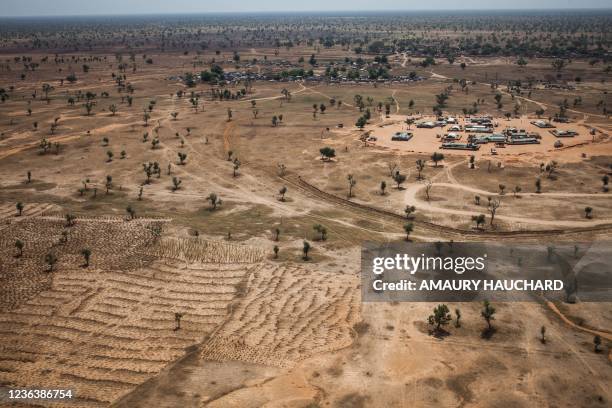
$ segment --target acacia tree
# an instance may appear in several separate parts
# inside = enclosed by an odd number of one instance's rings
[[[434,163],[434,167],[438,167],[438,162],[444,160],[444,154],[438,152],[434,152],[431,157],[431,159]]]
[[[401,189],[401,185],[405,182],[407,177],[399,172],[397,170],[393,177],[393,179],[397,185],[397,189],[399,190]]]
[[[18,251],[18,255],[17,253],[16,257],[19,258],[23,255],[23,251],[24,243],[20,240],[16,240],[14,244]]]
[[[222,204],[222,202],[220,198],[218,197],[216,193],[210,193],[208,197],[205,199],[208,201],[210,201],[211,207],[211,211],[212,211],[216,210],[218,206]]]
[[[425,187],[426,197],[427,201],[430,201],[430,193],[432,186],[433,188],[433,182],[432,184],[431,180],[427,180],[425,183]]]
[[[422,180],[422,171],[424,170],[425,166],[425,161],[421,159],[417,159],[419,160],[416,160],[416,166],[418,173],[417,178],[418,180]]]
[[[493,328],[491,322],[491,321],[495,319],[493,315],[497,312],[496,311],[495,307],[492,306],[488,300],[484,300],[483,304],[483,308],[481,312],[481,315],[486,322],[487,324],[487,331],[490,332]]]
[[[45,257],[45,263],[46,263],[48,267],[48,271],[51,272],[53,271],[54,267],[57,262],[57,256],[54,254],[50,252],[51,253],[47,253]]]
[[[315,224],[313,227],[313,228],[316,232],[320,234],[320,239],[321,241],[325,241],[327,237],[327,230],[323,225],[319,224]]]
[[[304,240],[303,242],[303,246],[302,251],[303,251],[303,255],[302,259],[305,261],[307,261],[310,259],[308,255],[309,251],[310,251],[311,247],[310,243],[308,241]]]
[[[90,258],[91,254],[91,250],[89,248],[85,248],[81,250],[81,254],[84,258],[85,263],[83,266],[87,268],[89,265]]]
[[[175,316],[175,328],[174,330],[176,331],[180,330],[181,326],[180,327],[181,320],[184,314],[176,312],[174,316]]]
[[[602,342],[601,338],[599,335],[595,335],[593,340],[594,346],[594,351],[595,353],[599,353],[601,351],[600,347]]]
[[[285,195],[287,191],[287,187],[286,186],[282,186],[279,191],[280,197],[280,201],[285,201]]]
[[[336,156],[335,151],[336,150],[330,147],[324,147],[319,150],[323,161],[328,161]]]
[[[131,205],[128,205],[126,208],[126,213],[127,211],[130,220],[134,219],[136,211],[135,210]]]
[[[399,169],[399,164],[395,162],[388,162],[387,165],[389,172],[389,177],[393,177],[397,170],[398,171]]]
[[[410,235],[412,232],[414,228],[414,227],[413,223],[409,222],[411,223],[406,223],[403,228],[405,233],[406,233],[406,237],[405,240],[408,241],[410,240]]]
[[[237,178],[239,167],[240,169],[241,163],[238,159],[239,158],[235,158],[233,162],[233,175],[234,179],[236,176]]]
[[[386,186],[387,186],[385,181],[383,181],[385,180],[381,181],[380,185],[380,189],[381,195],[385,195]]]
[[[175,176],[172,179],[172,190],[173,192],[179,189],[181,184],[182,184],[182,180],[179,178]]]
[[[75,223],[76,217],[75,215],[71,213],[67,213],[66,215],[65,213],[66,225],[68,227],[70,227],[74,225]]]
[[[352,191],[357,182],[357,181],[352,174],[349,174],[347,177],[349,188],[348,193],[348,197],[349,199],[354,196],[353,195]]]
[[[433,326],[435,326],[434,331],[438,334],[441,330],[442,326],[446,325],[452,320],[448,306],[444,304],[441,304],[433,309],[433,313],[428,318],[428,323]]]
[[[476,226],[477,229],[481,229],[482,225],[484,225],[486,218],[484,214],[479,214],[481,215],[476,215],[472,216],[472,221],[475,222]]]
[[[498,199],[491,199],[488,207],[491,217],[490,221],[490,225],[493,226],[494,217],[495,217],[497,210],[501,204],[501,201]]]

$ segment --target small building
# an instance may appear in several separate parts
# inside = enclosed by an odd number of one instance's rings
[[[573,137],[578,136],[578,133],[576,131],[570,130],[562,130],[556,129],[550,132],[555,136],[559,138],[564,137]]]
[[[391,140],[394,141],[410,141],[413,136],[412,132],[397,132],[392,136]]]
[[[416,124],[417,128],[435,128],[436,126],[437,125],[433,122],[429,121],[425,122],[420,122]]]
[[[555,128],[555,126],[551,123],[547,121],[541,120],[537,120],[535,121],[531,121],[530,123],[540,128]]]
[[[445,142],[441,144],[441,149],[465,150],[469,150],[474,151],[479,150],[480,146],[476,144],[470,143]]]

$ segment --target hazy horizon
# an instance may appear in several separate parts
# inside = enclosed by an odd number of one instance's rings
[[[449,0],[441,0],[432,6],[431,3],[413,5],[409,2],[393,0],[380,0],[374,3],[362,0],[339,0],[332,2],[321,0],[311,0],[307,6],[287,7],[285,2],[278,0],[258,1],[257,7],[253,7],[253,2],[245,0],[235,0],[230,3],[210,3],[194,0],[176,0],[172,2],[137,0],[127,2],[123,0],[108,0],[102,3],[86,3],[79,0],[56,0],[52,2],[41,0],[18,1],[14,0],[5,0],[1,17],[43,17],[125,15],[143,15],[229,13],[241,13],[340,12],[387,12],[391,11],[406,12],[483,11],[547,11],[605,9],[612,9],[608,0],[585,0],[577,8],[574,2],[568,1],[542,0],[535,3],[529,0],[515,0],[512,5],[504,3],[501,7],[492,6],[489,0],[467,0],[462,3],[463,7],[458,8],[457,3]]]

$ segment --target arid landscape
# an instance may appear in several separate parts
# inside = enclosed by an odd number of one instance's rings
[[[437,304],[424,302],[362,303],[360,272],[362,243],[421,242],[577,243],[612,240],[612,123],[607,105],[612,106],[612,12],[602,11],[499,13],[216,15],[0,19],[0,388],[72,388],[72,401],[0,401],[0,406],[161,407],[607,407],[612,405],[612,310],[609,302],[552,302],[540,295],[531,302],[495,303],[494,332],[483,335],[488,322],[481,303],[448,303],[453,319],[440,337],[427,321]]]

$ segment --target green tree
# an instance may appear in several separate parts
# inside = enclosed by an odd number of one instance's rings
[[[401,189],[401,184],[403,184],[406,180],[407,176],[402,174],[398,171],[397,170],[393,177],[393,179],[397,185],[397,190]]]
[[[320,237],[319,237],[321,241],[325,241],[327,237],[327,230],[323,225],[319,224],[315,224],[313,227],[313,228],[316,232],[320,234]]]
[[[18,251],[18,253],[16,256],[16,257],[20,257],[23,255],[23,251],[24,243],[20,240],[16,240],[14,244]]]
[[[54,267],[57,262],[57,256],[54,254],[50,252],[45,255],[45,263],[46,263],[48,267],[48,271],[51,272],[53,271]]]
[[[90,262],[91,250],[87,248],[85,248],[81,250],[81,254],[84,258],[85,263],[84,266],[84,267],[88,267]]]
[[[483,308],[481,312],[481,315],[486,322],[487,324],[487,331],[489,331],[490,332],[493,328],[491,322],[491,321],[495,319],[494,316],[496,312],[495,306],[494,308],[487,299],[483,303]]]
[[[136,211],[135,210],[131,205],[128,205],[126,208],[126,212],[128,213],[129,217],[130,220],[134,219]]]
[[[174,176],[172,179],[172,191],[175,191],[179,189],[181,184],[182,184],[182,179],[181,181],[178,177]]]
[[[410,235],[412,232],[414,228],[414,227],[413,223],[409,222],[411,223],[406,223],[403,228],[406,234],[406,236],[405,240],[408,241],[410,240]]]
[[[336,156],[335,151],[333,148],[329,147],[324,147],[319,150],[324,161],[328,161]]]
[[[309,242],[305,240],[303,241],[303,245],[302,252],[303,250],[303,255],[302,259],[305,261],[307,261],[309,260],[309,256],[308,255],[311,248],[311,246]]]
[[[364,116],[360,116],[362,117],[359,117],[356,123],[356,127],[358,127],[361,131],[365,127],[367,123],[367,118]]]
[[[280,197],[280,201],[285,201],[285,195],[287,191],[287,187],[283,185],[279,191]]]
[[[444,154],[438,152],[434,152],[431,157],[431,159],[434,163],[435,167],[438,167],[438,162],[444,160]]]
[[[438,333],[441,331],[442,326],[446,325],[452,320],[448,306],[444,304],[440,304],[433,309],[433,313],[428,318],[428,323],[433,326],[435,326],[434,331]]]
[[[411,219],[414,218],[414,215],[413,215],[416,210],[416,207],[414,206],[407,205],[404,210],[404,212],[406,216],[407,219]]]
[[[594,351],[595,353],[599,353],[601,351],[600,347],[602,342],[601,338],[599,335],[595,335],[593,340],[594,346]]]
[[[476,223],[476,229],[480,229],[484,225],[486,218],[484,214],[480,214],[478,215],[472,215],[472,221]]]
[[[218,206],[222,204],[222,202],[220,198],[218,197],[216,193],[210,193],[208,197],[205,199],[208,201],[210,201],[211,207],[211,211],[212,211],[216,210]]]

